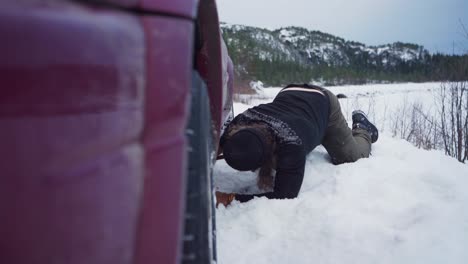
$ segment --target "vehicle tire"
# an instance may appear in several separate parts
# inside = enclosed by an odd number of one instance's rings
[[[191,114],[187,130],[189,143],[188,158],[188,166],[186,195],[185,226],[183,243],[183,256],[182,263],[186,264],[201,263],[211,263],[216,260],[216,241],[215,218],[215,208],[213,200],[212,169],[215,160],[209,98],[206,85],[197,72],[193,72],[192,85]]]

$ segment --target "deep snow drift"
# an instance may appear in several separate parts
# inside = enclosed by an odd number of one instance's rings
[[[328,161],[328,153],[320,146],[308,156],[303,185],[298,198],[290,200],[269,200],[265,198],[257,198],[245,204],[235,202],[226,208],[220,206],[217,210],[218,262],[223,264],[260,263],[337,263],[400,263],[446,263],[457,264],[468,263],[468,166],[446,156],[442,152],[420,150],[405,141],[392,138],[384,132],[373,146],[372,157],[352,163],[335,166]],[[416,85],[412,84],[383,86],[339,87],[330,89],[337,92],[347,91],[348,99],[341,102],[345,109],[349,101],[357,101],[356,96],[379,90],[375,100],[390,100],[390,105],[395,105],[411,92],[420,93],[419,98],[423,98],[436,84]],[[215,184],[220,190],[253,191],[248,187],[256,183],[254,178],[235,172],[223,162],[218,162],[215,169]],[[279,89],[266,91],[263,100],[253,100],[251,104],[270,101]],[[246,110],[246,105],[236,104],[236,113]],[[381,103],[376,111],[376,116],[383,111]],[[391,113],[388,103],[385,112]]]

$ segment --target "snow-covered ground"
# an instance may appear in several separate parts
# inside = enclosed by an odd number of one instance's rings
[[[410,114],[410,107],[415,103],[421,104],[424,112],[431,113],[435,113],[436,109],[437,99],[440,95],[440,83],[409,83],[405,84],[396,84],[358,85],[326,87],[336,94],[345,94],[348,98],[340,100],[342,111],[349,121],[351,117],[352,110],[360,109],[367,113],[370,119],[375,122],[381,133],[389,131],[395,120],[405,110],[406,114]],[[240,113],[247,109],[252,105],[256,105],[261,103],[270,102],[282,88],[267,88],[255,96],[247,95],[240,96],[240,101],[245,103],[234,103],[235,112]]]
[[[346,94],[348,98],[340,101],[345,114],[349,119],[352,110],[359,108],[367,111],[383,132],[373,148],[372,157],[352,163],[335,166],[330,163],[324,147],[319,147],[308,156],[302,188],[298,198],[290,200],[269,200],[265,198],[258,198],[243,204],[235,202],[226,208],[220,206],[217,210],[218,262],[224,264],[325,263],[329,264],[356,263],[362,264],[371,263],[439,263],[462,264],[468,263],[468,166],[446,156],[441,151],[427,151],[415,148],[409,142],[393,138],[383,128],[397,108],[409,102],[419,102],[430,108],[433,104],[434,93],[440,84],[431,83],[425,84],[372,85],[360,86],[331,87],[332,92]],[[220,191],[252,191],[255,180],[252,174],[247,175],[234,171],[220,160],[215,167],[215,184]],[[250,99],[250,105],[271,101],[279,89],[268,89],[260,96]],[[248,105],[235,103],[235,112],[239,113],[247,109]]]

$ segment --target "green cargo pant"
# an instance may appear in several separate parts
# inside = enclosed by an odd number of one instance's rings
[[[330,113],[328,126],[322,144],[330,155],[333,164],[339,164],[349,162],[353,162],[361,158],[369,157],[371,150],[371,139],[370,135],[366,130],[357,128],[352,130],[348,127],[346,120],[342,114],[340,105],[337,97],[331,92],[325,89],[323,91],[327,94],[330,101]]]

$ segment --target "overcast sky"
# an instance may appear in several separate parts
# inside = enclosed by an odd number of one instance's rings
[[[221,21],[231,23],[248,25],[274,29],[291,25],[304,27],[313,30],[318,30],[350,40],[358,41],[370,45],[374,45],[392,43],[397,41],[414,43],[423,45],[432,52],[452,53],[454,46],[456,53],[466,52],[468,48],[468,38],[463,36],[463,31],[460,20],[468,30],[468,0],[322,0],[216,0]]]

